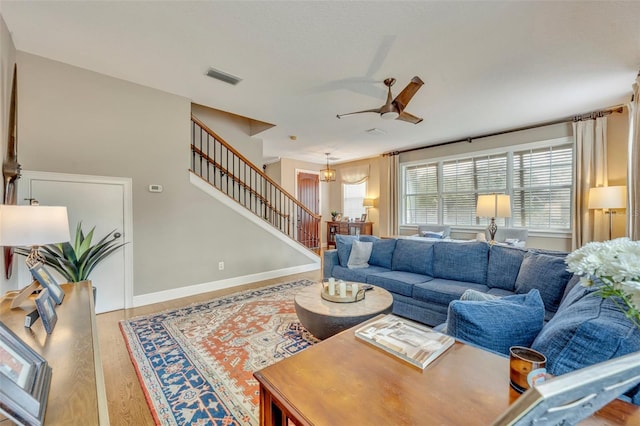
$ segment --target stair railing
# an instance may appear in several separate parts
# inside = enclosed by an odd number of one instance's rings
[[[321,234],[320,230],[321,216],[314,213],[301,203],[198,119],[192,115],[191,171],[277,229],[314,252],[319,253],[321,245]]]

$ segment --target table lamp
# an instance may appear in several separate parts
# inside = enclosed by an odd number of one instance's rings
[[[0,205],[0,246],[31,246],[31,251],[25,261],[29,269],[41,262],[44,263],[45,259],[38,251],[38,247],[42,245],[69,241],[70,237],[67,212],[67,207],[30,205]]]
[[[495,235],[497,231],[497,226],[495,222],[495,218],[506,218],[511,217],[510,195],[502,194],[490,194],[486,195],[479,195],[477,200],[476,213],[476,217],[487,217],[491,218],[490,224],[488,225],[488,229],[490,236],[489,244],[495,244]]]
[[[609,239],[612,239],[612,215],[616,212],[612,209],[622,208],[626,208],[627,196],[626,186],[608,186],[604,187],[598,187],[590,188],[588,206],[589,209],[601,209],[606,210],[604,214],[609,214]]]

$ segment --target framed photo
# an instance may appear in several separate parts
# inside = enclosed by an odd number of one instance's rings
[[[536,420],[545,419],[544,424],[577,424],[640,382],[640,351],[599,363],[552,378],[526,391],[492,424],[496,426],[520,426],[533,424]]]
[[[0,412],[18,425],[42,425],[44,420],[51,380],[51,369],[47,362],[0,321]]]
[[[60,305],[64,298],[64,292],[55,279],[44,266],[41,262],[30,268],[32,276],[41,284],[44,289],[49,289],[50,294],[56,304]]]
[[[360,221],[362,222],[366,222],[367,218],[367,213],[365,213],[361,215]]]
[[[42,321],[47,334],[51,334],[54,328],[57,321],[57,313],[56,313],[52,298],[50,297],[50,293],[49,289],[44,288],[35,300],[37,309]]]
[[[342,214],[337,214],[335,220],[335,221],[339,221],[338,222],[342,220]]]

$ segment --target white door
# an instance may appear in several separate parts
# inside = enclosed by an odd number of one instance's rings
[[[26,192],[19,199],[18,204],[27,204],[26,198],[36,199],[42,205],[58,205],[67,206],[71,238],[73,242],[78,222],[82,222],[82,228],[85,235],[94,227],[93,245],[108,233],[114,230],[123,235],[119,241],[126,241],[127,245],[115,252],[95,267],[89,277],[97,291],[96,304],[96,313],[106,312],[131,306],[132,292],[130,254],[132,250],[131,222],[130,195],[131,179],[108,178],[51,173],[31,172],[23,172],[19,188]],[[56,275],[61,282],[65,281],[61,276]],[[20,278],[21,283],[27,281],[28,277],[24,279]],[[25,267],[24,273],[29,274]]]

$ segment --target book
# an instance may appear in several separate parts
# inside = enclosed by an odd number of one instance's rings
[[[391,313],[374,320],[359,328],[355,332],[355,337],[382,349],[411,364],[423,369],[451,346],[456,340],[452,337],[435,331],[428,327],[410,320],[396,316]]]

